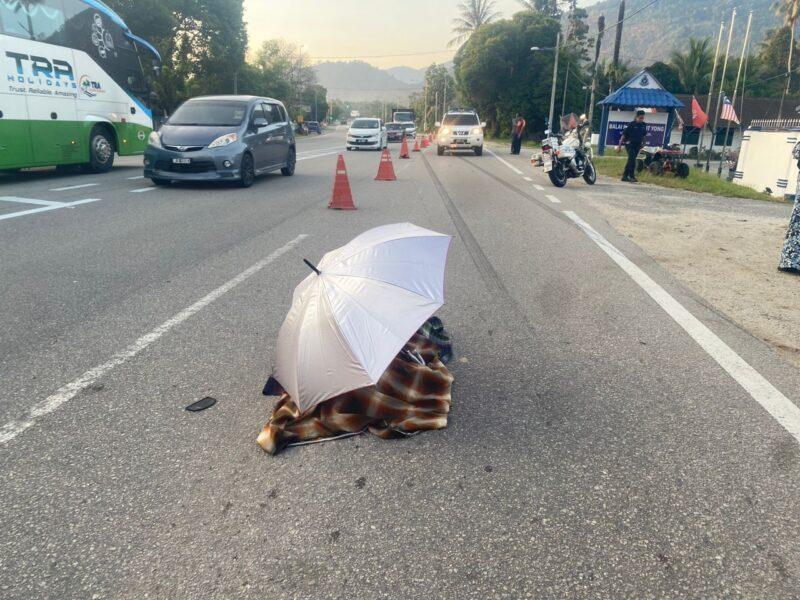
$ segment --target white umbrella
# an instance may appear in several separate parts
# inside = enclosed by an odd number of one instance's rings
[[[314,270],[294,291],[292,306],[279,332],[274,377],[288,393],[303,413],[326,400],[352,390],[376,384],[392,360],[416,331],[444,302],[444,274],[447,254],[452,237],[407,223],[379,227],[363,233],[346,245],[325,255],[317,267],[305,261]]]

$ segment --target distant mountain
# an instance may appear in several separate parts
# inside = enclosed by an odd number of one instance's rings
[[[687,45],[690,37],[710,37],[713,51],[721,19],[729,22],[732,10],[737,5],[738,9],[731,52],[738,56],[744,36],[748,11],[753,9],[753,49],[763,39],[767,30],[781,25],[781,19],[772,11],[773,0],[661,0],[625,21],[621,49],[621,58],[635,67],[650,64],[658,60],[667,60],[673,49],[683,50]],[[603,0],[586,7],[591,36],[596,35],[598,15],[605,15],[607,27],[617,22],[619,0]],[[610,58],[613,52],[615,29],[604,37],[601,58]],[[626,0],[626,17],[652,1],[650,0]],[[723,38],[723,49],[727,38]]]
[[[419,85],[423,84],[426,70],[425,68],[421,68],[417,69],[404,66],[386,68],[385,71],[391,75],[396,79],[406,84]]]
[[[422,88],[421,82],[413,83],[399,79],[390,72],[361,61],[349,62],[325,62],[315,65],[318,82],[327,88],[329,98],[353,101],[364,101],[385,99],[400,100],[405,99],[412,93]]]

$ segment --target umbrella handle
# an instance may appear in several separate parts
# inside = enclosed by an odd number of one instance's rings
[[[317,275],[321,275],[321,273],[318,268],[309,261],[307,259],[303,259],[303,262],[314,271]]]

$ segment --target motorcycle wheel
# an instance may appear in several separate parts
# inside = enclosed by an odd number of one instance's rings
[[[587,160],[584,169],[583,178],[586,183],[590,185],[594,185],[596,181],[597,177],[596,171],[593,163],[589,160]]]
[[[560,162],[556,160],[553,163],[551,171],[548,172],[548,175],[553,185],[560,188],[565,186],[567,182],[567,176],[563,166]]]

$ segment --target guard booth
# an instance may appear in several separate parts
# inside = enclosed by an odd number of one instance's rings
[[[649,111],[644,120],[647,126],[647,135],[644,148],[658,149],[668,145],[677,109],[685,105],[669,92],[645,69],[638,73],[620,88],[599,103],[603,108],[599,135],[598,152],[602,157],[607,146],[614,147],[618,145],[623,131],[627,124],[634,119],[637,110],[642,109]]]

